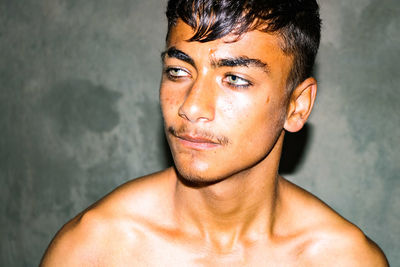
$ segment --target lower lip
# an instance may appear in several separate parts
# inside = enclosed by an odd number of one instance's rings
[[[194,149],[197,150],[206,150],[213,149],[221,145],[213,143],[207,142],[197,142],[189,141],[184,139],[178,138],[178,142],[184,146],[188,148]]]

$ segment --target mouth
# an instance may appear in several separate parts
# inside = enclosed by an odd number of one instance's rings
[[[176,135],[175,137],[178,139],[179,143],[185,147],[197,150],[203,150],[212,149],[220,146],[222,145],[209,139],[204,137],[199,136],[185,135],[187,134],[183,135]]]
[[[217,137],[211,138],[212,135],[206,133],[202,134],[199,131],[195,132],[190,131],[186,128],[182,128],[178,130],[172,127],[168,127],[168,132],[174,137],[175,137],[178,142],[177,143],[186,148],[197,150],[207,150],[216,148],[224,144]]]

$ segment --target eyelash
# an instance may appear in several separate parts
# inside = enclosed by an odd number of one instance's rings
[[[169,79],[173,81],[175,81],[179,79],[184,78],[191,75],[185,70],[177,67],[169,67],[165,69],[164,72],[168,78]],[[187,74],[188,75],[183,76],[175,75],[171,74],[172,71],[181,71]]]
[[[236,75],[230,74],[229,74],[224,78],[224,82],[228,83],[229,86],[235,88],[247,88],[253,85],[251,82],[243,78]],[[235,77],[235,79],[239,79],[241,81],[245,82],[245,84],[235,84],[231,82],[226,81],[225,79],[229,78],[227,77]]]

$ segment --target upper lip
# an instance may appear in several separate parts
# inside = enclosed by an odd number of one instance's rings
[[[197,136],[189,134],[180,134],[182,135],[177,135],[178,138],[191,142],[198,143],[203,143],[218,144],[218,143],[208,138],[201,136]]]

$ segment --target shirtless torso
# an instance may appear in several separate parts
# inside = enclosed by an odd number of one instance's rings
[[[274,226],[270,229],[257,229],[260,231],[247,233],[245,229],[233,236],[226,236],[216,240],[204,232],[182,220],[176,210],[178,200],[174,196],[178,181],[175,175],[175,170],[171,168],[159,173],[135,180],[120,187],[64,226],[52,244],[42,266],[353,266],[387,266],[383,254],[375,244],[367,239],[359,229],[341,217],[318,199],[283,178],[279,177],[277,208]]]

